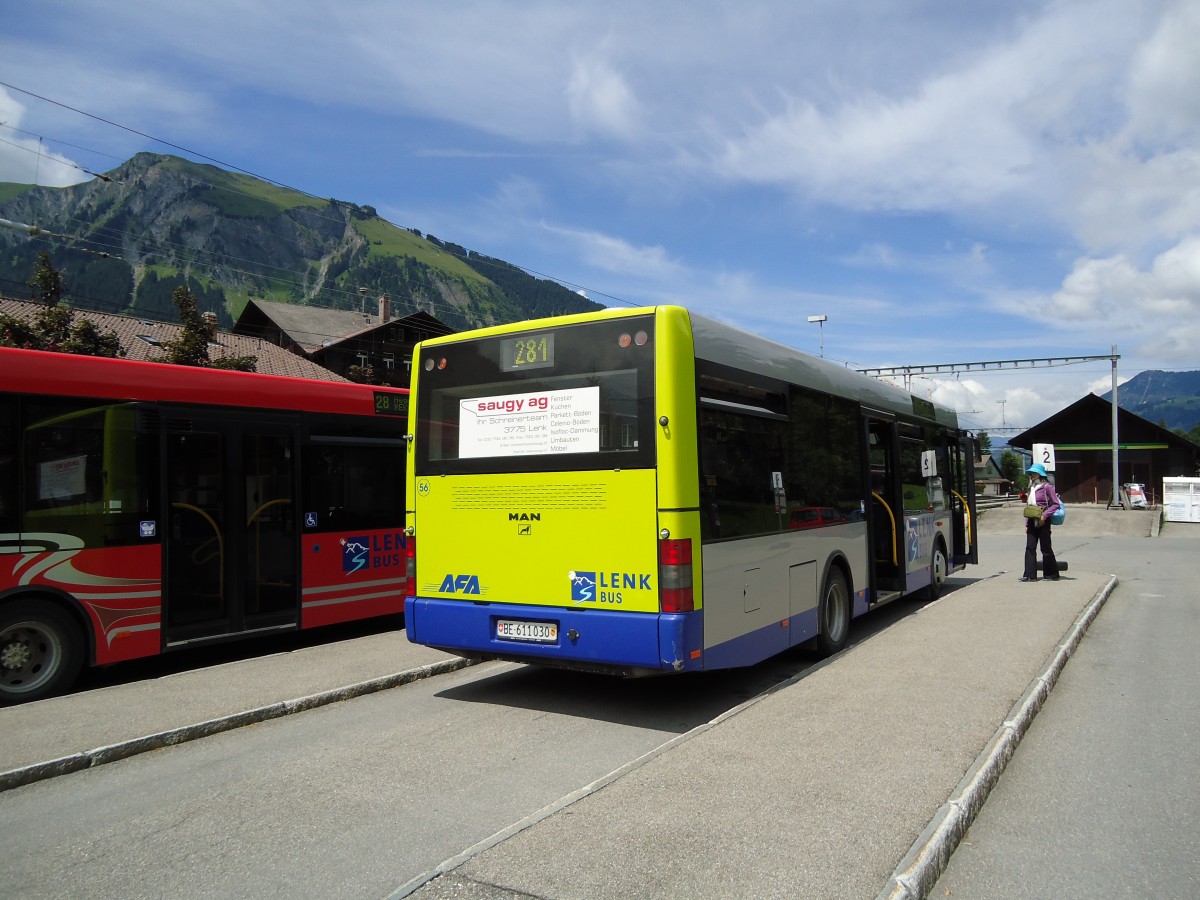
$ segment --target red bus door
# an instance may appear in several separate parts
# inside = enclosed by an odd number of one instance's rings
[[[188,420],[166,419],[166,509],[164,613],[167,646],[250,631],[298,627],[300,614],[296,488],[296,430],[225,418],[218,420],[193,416]]]

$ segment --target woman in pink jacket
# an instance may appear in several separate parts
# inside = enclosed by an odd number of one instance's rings
[[[1038,580],[1036,552],[1040,543],[1043,560],[1043,578],[1050,580],[1059,580],[1058,564],[1052,548],[1050,517],[1061,504],[1054,487],[1049,481],[1045,467],[1040,463],[1035,463],[1026,470],[1030,477],[1027,504],[1043,507],[1041,518],[1026,518],[1026,547],[1024,561],[1024,572],[1019,581],[1030,582]]]

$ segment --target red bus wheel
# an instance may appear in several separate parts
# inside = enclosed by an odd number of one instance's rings
[[[48,603],[37,601],[18,601],[0,609],[0,706],[42,699],[70,686],[77,676],[83,662],[82,637],[76,624],[67,613]]]

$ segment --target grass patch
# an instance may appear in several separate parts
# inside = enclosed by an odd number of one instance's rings
[[[303,207],[318,209],[328,205],[328,201],[317,198],[240,173],[229,172],[214,166],[197,164],[178,158],[165,158],[161,165],[201,179],[211,186],[211,190],[204,191],[199,197],[218,208],[227,215],[245,218],[269,218],[291,209]]]
[[[353,222],[354,226],[369,242],[371,255],[410,257],[430,267],[460,277],[465,281],[485,285],[491,283],[458,257],[437,247],[425,239],[381,219],[376,218]]]
[[[32,189],[32,185],[4,182],[0,182],[0,203],[6,202],[20,196]]]

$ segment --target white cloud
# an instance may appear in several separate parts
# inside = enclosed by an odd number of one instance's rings
[[[1164,141],[1179,141],[1183,144],[1193,143],[1200,128],[1200,55],[1196,51],[1200,38],[1200,6],[1194,2],[1179,2],[1168,6],[1154,34],[1138,50],[1134,58],[1129,80],[1128,101],[1132,112],[1130,129],[1134,134],[1153,135]]]
[[[1200,336],[1200,235],[1193,235],[1156,257],[1147,270],[1141,270],[1124,255],[1100,259],[1080,259],[1054,295],[1045,315],[1079,331],[1108,335],[1114,344],[1131,338],[1143,352],[1161,360],[1164,366],[1194,366],[1198,360],[1196,338]]]
[[[588,264],[598,269],[619,273],[623,276],[647,278],[657,282],[664,282],[683,277],[685,270],[677,261],[670,259],[666,249],[658,245],[636,246],[620,238],[598,232],[578,230],[543,224],[543,230],[573,243],[579,256]]]
[[[40,137],[26,132],[20,128],[26,109],[4,88],[0,86],[0,181],[55,187],[63,187],[82,182],[91,177],[73,160],[64,154],[55,150]]]
[[[573,121],[588,134],[592,132],[624,138],[634,136],[637,117],[637,103],[625,78],[603,59],[593,57],[576,60],[567,88],[570,109]]]

